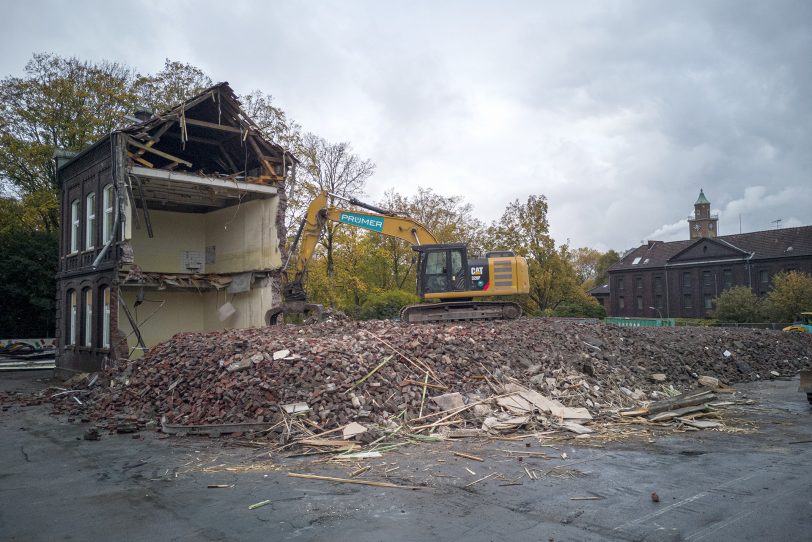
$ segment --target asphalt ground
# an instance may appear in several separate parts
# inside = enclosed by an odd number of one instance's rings
[[[120,435],[103,433],[99,442],[81,439],[90,424],[50,415],[48,406],[24,407],[12,406],[0,413],[0,540],[45,541],[351,540],[355,541],[446,540],[487,541],[640,540],[743,541],[812,540],[812,412],[795,378],[737,386],[743,395],[756,403],[735,408],[726,422],[728,430],[678,433],[644,429],[620,440],[552,440],[529,437],[521,441],[465,440],[404,446],[374,458],[339,464],[325,462],[322,457],[290,458],[268,453],[268,448],[239,446],[234,440],[199,437],[169,438],[153,432]],[[420,487],[415,490],[354,485],[288,477],[290,471],[347,478],[364,465],[373,467],[356,478]],[[0,379],[0,390],[42,390],[48,372],[5,373]],[[483,458],[481,462],[453,455],[453,450]],[[248,506],[268,499],[270,504],[251,510]]]

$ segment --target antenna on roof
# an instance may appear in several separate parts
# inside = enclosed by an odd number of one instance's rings
[[[777,218],[777,219],[770,222],[776,225],[776,229],[779,229],[781,224],[782,220],[781,218]]]

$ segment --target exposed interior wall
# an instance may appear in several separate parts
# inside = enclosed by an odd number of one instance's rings
[[[174,291],[149,289],[145,290],[145,302],[136,308],[133,306],[138,288],[122,288],[123,299],[135,319],[147,347],[152,347],[170,338],[178,332],[205,332],[217,330],[264,326],[264,314],[273,307],[273,289],[270,282],[262,279],[256,281],[253,289],[247,292],[229,295],[225,290],[218,291]],[[123,309],[119,308],[118,320],[120,329],[128,338],[128,344],[131,349],[137,345],[137,340]],[[223,322],[219,321],[218,308],[230,301],[236,312]],[[142,351],[136,350],[132,357],[141,357]]]
[[[276,269],[282,266],[276,221],[279,203],[279,197],[250,201],[239,205],[206,213],[205,228],[206,246],[216,246],[216,255],[214,263],[207,265],[207,273],[225,273],[258,270]]]
[[[189,272],[212,273],[234,273],[255,270],[278,269],[282,264],[276,221],[280,198],[255,200],[204,214],[161,211],[150,211],[149,215],[154,234],[153,238],[149,238],[143,220],[140,229],[131,228],[131,242],[135,262],[144,272],[179,273]],[[193,261],[198,268],[187,267]]]

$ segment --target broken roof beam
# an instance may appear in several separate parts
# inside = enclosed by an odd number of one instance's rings
[[[167,153],[143,144],[128,136],[127,140],[128,144],[151,153],[175,163],[183,164],[190,168],[192,167],[192,163]]]
[[[271,195],[277,194],[277,188],[272,186],[210,176],[204,176],[181,172],[174,172],[163,170],[151,169],[139,166],[130,166],[130,172],[134,175],[163,180],[212,187],[226,188]]]
[[[244,134],[249,128],[241,128],[228,125],[214,123],[197,119],[186,117],[185,120],[186,124],[206,128],[238,134]]]

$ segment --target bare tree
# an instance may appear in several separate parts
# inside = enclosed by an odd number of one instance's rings
[[[326,190],[331,194],[327,200],[331,206],[338,204],[336,196],[344,198],[362,196],[366,180],[374,173],[375,165],[369,160],[364,160],[352,152],[352,147],[348,142],[332,143],[309,132],[304,137],[296,155],[300,162],[298,171],[303,207],[320,192]],[[341,225],[337,223],[327,223],[321,243],[326,252],[326,274],[331,279],[334,273],[333,255],[336,232]],[[297,203],[289,201],[289,206]]]

